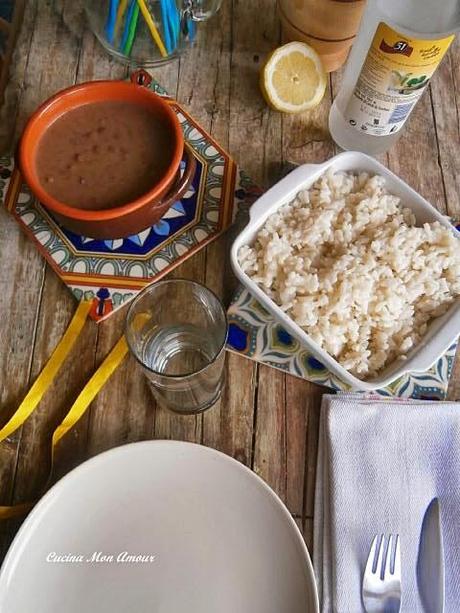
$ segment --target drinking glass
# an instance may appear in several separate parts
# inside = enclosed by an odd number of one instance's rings
[[[223,385],[223,373],[227,332],[227,321],[225,309],[214,293],[197,282],[181,279],[158,281],[141,292],[133,302],[128,312],[126,323],[126,337],[130,350],[143,369],[157,402],[164,407],[183,414],[193,414],[206,410],[220,398]]]
[[[223,0],[85,0],[85,9],[90,27],[99,41],[110,54],[124,63],[147,68],[162,64],[179,56],[195,42],[197,34],[197,22],[205,21],[217,13]]]

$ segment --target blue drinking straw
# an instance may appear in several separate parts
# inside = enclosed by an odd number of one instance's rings
[[[120,44],[120,50],[126,53],[126,49],[130,31],[130,29],[136,4],[136,0],[131,0],[126,17],[122,36]]]
[[[170,25],[170,8],[167,3],[167,0],[160,0],[161,15],[162,19],[163,29],[165,40],[165,44],[168,54],[171,55],[172,51],[172,45]]]
[[[118,6],[119,0],[110,0],[109,12],[106,25],[106,33],[108,41],[113,45],[114,39],[114,34],[117,15]]]
[[[171,42],[171,48],[173,52],[176,46],[174,31],[174,29],[172,7],[170,0],[164,0],[165,8],[167,16],[167,22],[165,25],[169,31],[169,35]]]
[[[188,19],[188,32],[190,41],[194,41],[196,34],[196,25],[193,19]]]
[[[168,21],[170,29],[172,41],[174,50],[177,46],[179,38],[180,26],[180,17],[177,8],[175,0],[166,0],[167,5],[168,9],[169,20]]]

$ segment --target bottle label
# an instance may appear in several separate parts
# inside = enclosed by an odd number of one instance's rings
[[[397,32],[382,21],[378,26],[354,90],[345,111],[345,118],[349,125],[364,133],[372,135],[388,135],[399,131],[422,94],[453,39],[454,35],[436,40],[424,40],[410,38]]]

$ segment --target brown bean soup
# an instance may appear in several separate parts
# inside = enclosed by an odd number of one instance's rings
[[[164,176],[172,160],[174,145],[168,123],[142,106],[126,102],[110,102],[91,103],[70,111],[55,121],[45,133],[38,146],[36,166],[39,181],[45,190],[58,201],[76,208],[98,210],[111,208],[131,202],[152,189]]]

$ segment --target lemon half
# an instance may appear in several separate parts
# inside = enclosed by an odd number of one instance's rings
[[[324,96],[327,82],[327,76],[317,52],[307,44],[300,42],[291,42],[277,49],[271,53],[262,69],[261,76],[261,90],[268,104],[278,111],[289,113],[298,113],[312,108],[318,105]]]

